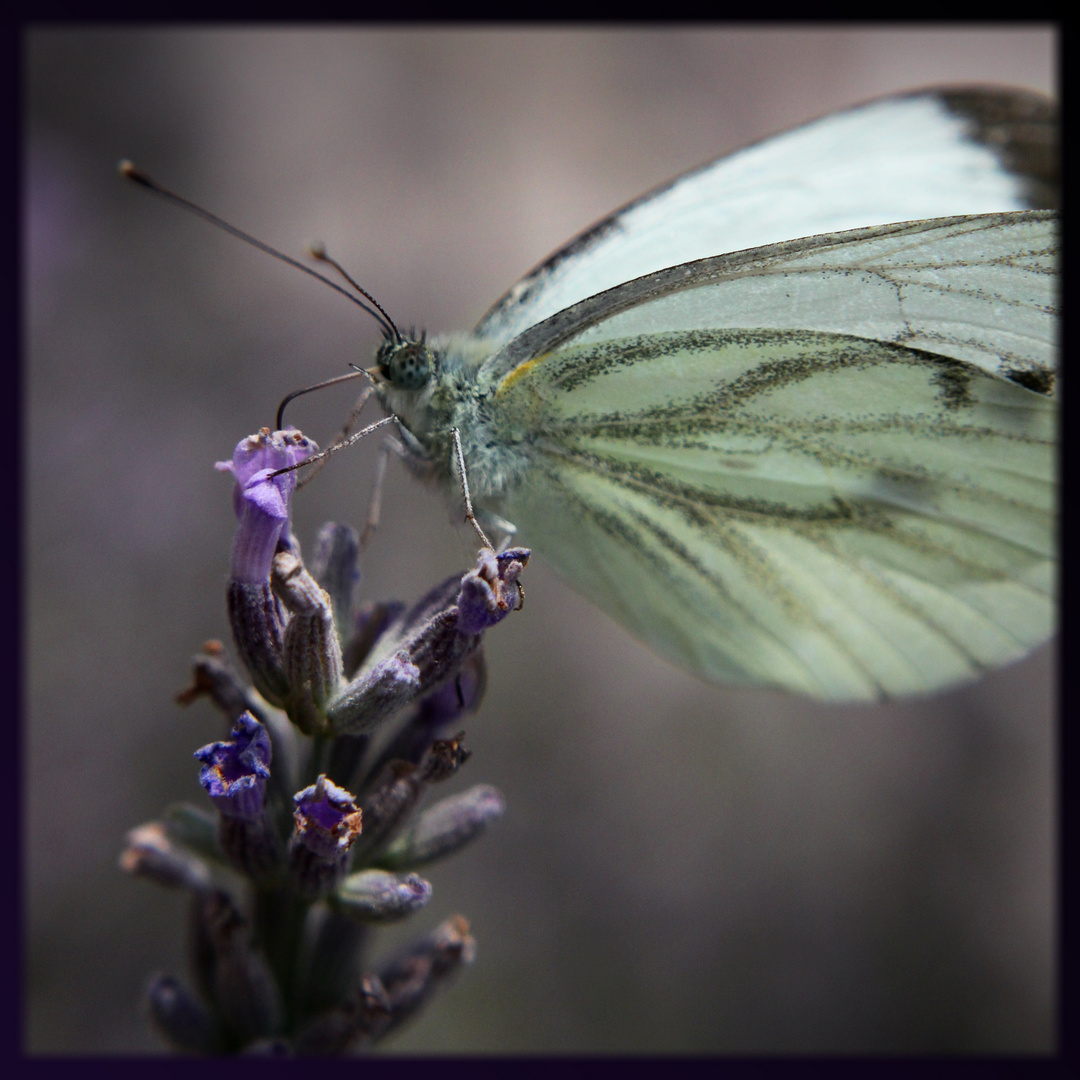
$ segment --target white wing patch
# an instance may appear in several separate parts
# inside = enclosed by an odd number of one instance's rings
[[[720,254],[817,234],[918,219],[1030,208],[1028,177],[1001,154],[1000,139],[983,139],[963,103],[1035,111],[1041,100],[1031,95],[971,91],[962,102],[960,95],[936,91],[888,98],[813,122],[692,171],[611,215],[534,270],[495,305],[476,328],[477,335],[502,344],[538,322],[594,294],[664,268]],[[1048,102],[1042,123],[1052,127]]]

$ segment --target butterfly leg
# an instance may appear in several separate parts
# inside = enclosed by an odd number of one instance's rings
[[[344,441],[331,444],[328,448],[313,456],[297,463],[276,470],[269,474],[270,478],[300,469],[313,464],[318,464],[316,471],[322,467],[321,463],[334,453],[350,446],[372,432],[392,422],[397,422],[397,416],[391,415],[369,425],[352,435]]]
[[[392,436],[387,436],[383,441],[377,461],[375,479],[369,503],[367,517],[360,538],[360,547],[365,549],[378,527],[381,515],[381,501],[388,463],[391,452],[404,459],[407,454],[405,447]]]
[[[454,441],[455,453],[466,511],[465,517],[473,527],[479,538],[483,547],[495,551],[493,546],[483,531],[474,512],[468,484],[463,452],[459,430],[455,427],[452,431]]]

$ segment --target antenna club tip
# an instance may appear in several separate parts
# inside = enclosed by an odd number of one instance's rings
[[[153,184],[148,175],[141,170],[128,159],[121,159],[118,163],[118,171],[121,176],[134,182],[151,188]]]
[[[307,245],[307,251],[310,257],[320,261],[326,261],[327,253],[324,242],[320,240],[312,240]]]

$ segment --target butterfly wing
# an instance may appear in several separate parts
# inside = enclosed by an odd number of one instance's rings
[[[620,209],[552,255],[503,296],[482,319],[474,333],[502,345],[532,325],[592,295],[657,270],[720,254],[807,236],[893,222],[1057,205],[1056,111],[1051,100],[1029,92],[978,89],[936,90],[890,97],[819,120],[693,170]]]
[[[828,699],[868,699],[940,689],[1022,655],[1053,632],[1055,558],[1055,214],[1034,212],[911,223],[777,245],[662,271],[581,302],[520,336],[489,362],[489,375],[498,379],[499,438],[528,447],[533,462],[526,480],[496,508],[579,589],[662,654],[708,680],[782,688]]]

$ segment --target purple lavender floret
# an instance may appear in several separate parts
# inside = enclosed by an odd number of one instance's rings
[[[263,427],[257,434],[245,437],[237,445],[230,461],[215,462],[215,469],[232,472],[237,482],[238,491],[243,489],[258,472],[265,470],[275,470],[299,463],[317,452],[317,445],[294,428],[273,432]],[[296,487],[297,479],[295,473],[289,472],[277,478],[280,490],[288,497]],[[240,495],[234,491],[234,507],[239,517],[241,509],[235,504]]]
[[[348,850],[361,830],[361,814],[350,794],[321,775],[317,782],[294,795],[296,807],[294,814],[295,830],[294,839],[316,854],[324,858],[336,857]]]
[[[294,830],[289,846],[289,871],[294,887],[304,899],[315,900],[332,892],[341,885],[347,873],[351,847],[361,831],[361,813],[350,793],[328,780],[323,773],[315,784],[294,795]]]
[[[272,752],[269,732],[248,711],[241,715],[232,728],[230,740],[208,744],[196,751],[194,756],[204,764],[198,779],[222,815],[252,821],[259,819],[262,814]]]
[[[231,576],[234,581],[257,583],[269,579],[272,560],[280,542],[289,540],[290,501],[297,482],[295,471],[273,476],[275,471],[304,461],[318,451],[317,445],[293,429],[271,433],[267,428],[238,442],[231,461],[215,463],[218,470],[232,472],[237,481],[233,496],[233,505],[239,522],[232,553]]]

